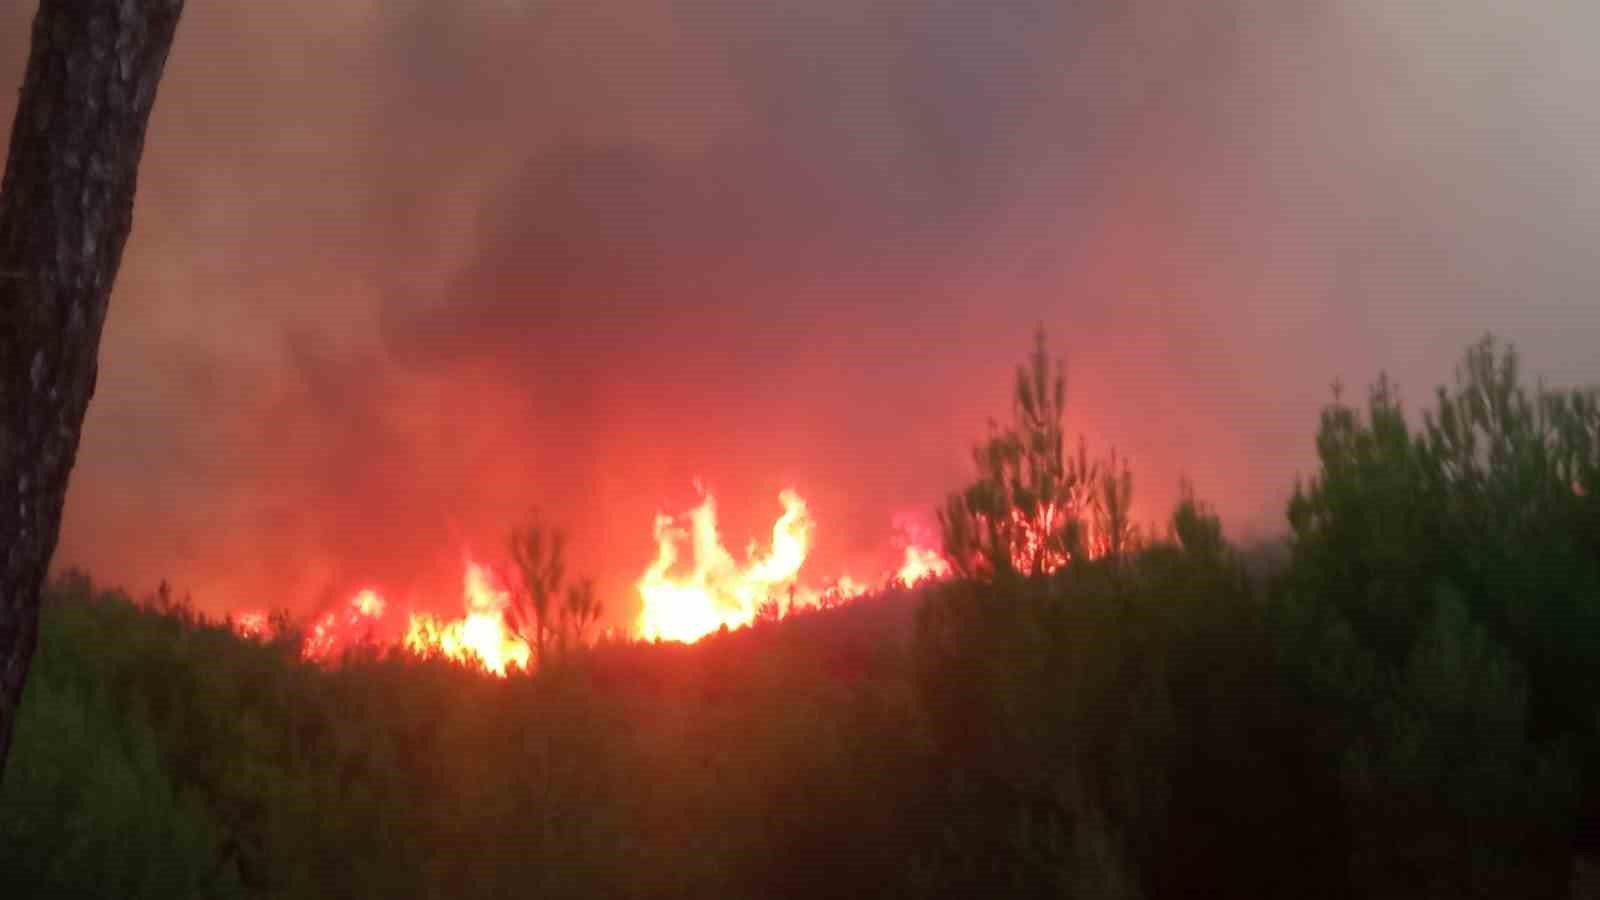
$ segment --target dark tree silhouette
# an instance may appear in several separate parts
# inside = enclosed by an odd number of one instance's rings
[[[1096,487],[1101,484],[1100,467],[1088,459],[1086,446],[1081,442],[1076,456],[1066,450],[1064,438],[1065,380],[1063,363],[1050,357],[1042,327],[1026,365],[1018,367],[1013,398],[1013,422],[1004,429],[991,420],[989,437],[972,451],[978,478],[965,490],[951,495],[938,512],[946,554],[958,575],[991,577],[1008,571],[1037,576],[1058,566],[1062,561],[1087,555],[1085,520],[1097,502]],[[1105,481],[1107,498],[1122,501],[1120,525],[1126,525],[1125,509],[1132,482]]]
[[[564,531],[544,524],[536,512],[529,517],[526,524],[513,532],[507,543],[519,578],[514,590],[509,625],[533,647],[537,662],[542,665],[546,660],[547,643],[557,632],[556,620],[560,613],[560,595],[566,572],[564,555],[567,538]]]
[[[598,622],[604,611],[603,603],[596,599],[595,584],[593,578],[585,578],[567,588],[561,615],[561,639],[564,645],[575,648],[585,646],[588,629]]]
[[[0,196],[0,539],[5,543],[0,565],[0,773],[9,748],[15,715],[37,638],[40,589],[57,541],[62,509],[83,420],[97,377],[97,353],[110,294],[132,223],[132,205],[148,120],[184,0],[42,0],[36,18]]]
[[[562,653],[585,645],[588,629],[597,623],[603,612],[603,604],[597,600],[593,579],[587,577],[568,584],[565,554],[568,539],[565,530],[546,524],[536,512],[531,514],[523,525],[512,532],[508,544],[515,570],[512,586],[512,603],[506,614],[508,625],[533,649],[538,666],[548,662],[547,654],[554,648]]]

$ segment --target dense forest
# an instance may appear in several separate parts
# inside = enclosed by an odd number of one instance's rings
[[[287,619],[267,641],[249,640],[165,597],[142,601],[67,573],[49,587],[40,645],[0,797],[0,896],[11,897],[1258,897],[1600,897],[1600,393],[1525,385],[1514,353],[1486,338],[1420,414],[1406,411],[1386,378],[1354,405],[1336,393],[1315,428],[1316,467],[1294,490],[1281,543],[1234,548],[1208,505],[1188,492],[1163,528],[1136,529],[1126,516],[1132,481],[1125,464],[1064,450],[1061,382],[1041,350],[1018,374],[1013,422],[975,448],[976,478],[940,509],[955,576],[676,645],[606,639],[550,657],[535,673],[495,679],[458,663],[372,649],[327,668],[304,661]]]

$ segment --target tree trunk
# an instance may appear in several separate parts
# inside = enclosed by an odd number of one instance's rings
[[[0,192],[0,774],[4,768],[24,682],[37,639],[40,592],[57,540],[63,503],[86,409],[96,383],[97,353],[110,294],[131,225],[137,172],[150,113],[184,0],[41,0]]]

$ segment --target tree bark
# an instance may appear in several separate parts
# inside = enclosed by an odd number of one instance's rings
[[[0,192],[0,775],[4,768],[25,679],[37,640],[40,592],[57,540],[69,474],[77,451],[82,423],[97,378],[97,354],[111,290],[131,226],[137,172],[149,117],[184,0],[41,0]]]

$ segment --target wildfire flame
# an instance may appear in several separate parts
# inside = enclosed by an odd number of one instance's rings
[[[467,561],[463,592],[468,611],[464,618],[447,621],[429,614],[411,614],[403,645],[418,655],[438,654],[453,660],[479,664],[489,672],[504,676],[511,667],[527,669],[531,653],[527,644],[507,627],[505,613],[510,601],[509,591],[505,590],[487,567]]]
[[[791,489],[778,496],[785,511],[773,525],[770,549],[763,555],[753,542],[742,567],[723,546],[717,528],[715,498],[705,493],[700,504],[679,519],[661,514],[656,521],[657,557],[636,585],[643,605],[635,624],[635,633],[643,639],[691,642],[725,626],[731,629],[748,625],[765,614],[781,615],[796,610],[828,606],[864,595],[871,588],[845,574],[821,591],[800,582],[799,573],[808,555],[815,526],[803,499]],[[895,576],[883,580],[912,586],[924,580],[949,576],[951,567],[938,552],[911,542],[905,549],[905,562]],[[692,548],[692,564],[687,572],[679,571],[680,545],[685,542]]]
[[[912,544],[905,548],[904,563],[896,574],[895,580],[905,587],[912,587],[925,580],[944,578],[950,574],[951,568],[948,562],[937,551]]]
[[[848,600],[864,595],[870,590],[868,586],[859,582],[847,575],[843,575],[835,581],[829,590],[824,592],[823,600],[826,602],[833,599]]]
[[[510,592],[502,587],[489,568],[468,559],[462,588],[467,615],[456,620],[425,613],[410,613],[400,645],[417,656],[439,656],[478,667],[502,677],[511,669],[529,667],[530,649],[506,624],[505,614],[510,602]],[[338,661],[348,649],[364,644],[378,644],[380,635],[395,633],[385,618],[390,606],[377,589],[367,588],[358,592],[346,603],[317,617],[309,626],[301,646],[301,657],[324,665]],[[265,639],[271,631],[267,615],[253,610],[231,617],[231,627],[237,634],[254,639]]]
[[[785,510],[773,526],[771,549],[761,556],[752,545],[749,562],[742,568],[722,545],[717,529],[715,499],[708,493],[688,515],[688,533],[670,516],[658,515],[655,526],[658,556],[637,584],[643,605],[636,623],[636,634],[647,640],[693,641],[724,626],[734,628],[753,623],[762,604],[787,599],[790,604],[816,601],[816,593],[801,593],[796,577],[810,550],[814,524],[802,499],[794,490],[786,490],[778,497]],[[688,574],[672,574],[679,559],[678,544],[687,538],[692,546],[693,566]]]
[[[800,572],[812,548],[815,525],[804,500],[792,489],[778,495],[783,511],[772,526],[770,543],[764,550],[753,541],[742,565],[724,546],[718,531],[715,499],[707,492],[698,506],[679,517],[658,515],[654,524],[658,555],[636,584],[643,605],[632,630],[642,639],[692,642],[723,627],[739,628],[766,616],[781,616],[800,609],[829,606],[867,594],[871,587],[844,574],[820,590],[801,583]],[[507,622],[513,596],[489,565],[466,559],[462,591],[465,614],[458,618],[417,611],[408,613],[403,628],[388,617],[391,606],[377,588],[363,588],[343,604],[315,618],[307,628],[300,652],[305,659],[324,664],[336,663],[350,647],[387,642],[419,657],[438,656],[468,664],[500,676],[534,665],[530,647]],[[900,569],[880,582],[913,586],[928,579],[948,577],[951,567],[941,554],[908,539]],[[262,612],[244,612],[229,619],[234,632],[251,639],[266,639],[273,631],[268,617]],[[680,549],[689,545],[689,566],[681,566]]]
[[[242,636],[257,639],[263,639],[268,635],[269,627],[268,617],[264,612],[252,611],[239,614],[231,618],[231,624],[234,631]]]
[[[346,606],[328,612],[314,622],[307,634],[302,649],[303,658],[315,661],[330,661],[340,656],[348,647],[373,640],[387,605],[380,595],[373,589],[364,589],[355,595]]]
[[[1011,516],[1017,527],[1011,548],[1012,563],[1020,572],[1033,572],[1036,564],[1044,574],[1052,573],[1064,567],[1070,560],[1068,553],[1052,546],[1047,536],[1057,534],[1067,523],[1066,511],[1054,503],[1040,505],[1036,515],[1031,518],[1018,509],[1012,509]]]

